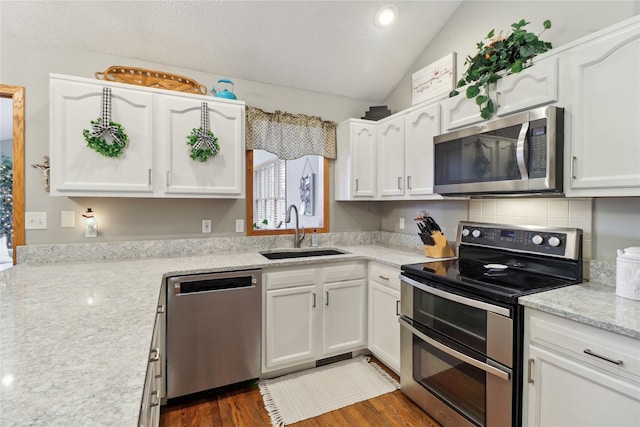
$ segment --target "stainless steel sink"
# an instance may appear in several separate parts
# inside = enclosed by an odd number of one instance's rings
[[[345,254],[346,252],[334,249],[310,249],[308,250],[284,250],[268,251],[260,252],[260,254],[270,260],[290,259],[292,258],[311,257],[337,255]]]

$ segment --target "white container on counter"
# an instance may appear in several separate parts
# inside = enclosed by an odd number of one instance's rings
[[[618,255],[616,262],[616,295],[630,299],[640,301],[640,247],[630,247],[623,250],[617,250]]]

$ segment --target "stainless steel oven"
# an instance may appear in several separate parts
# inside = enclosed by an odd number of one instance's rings
[[[581,233],[579,229],[539,228],[460,222],[458,234],[458,259],[402,265],[401,286],[401,390],[444,426],[480,426],[495,427],[520,425],[521,411],[523,308],[516,303],[519,296],[567,285],[581,281]]]

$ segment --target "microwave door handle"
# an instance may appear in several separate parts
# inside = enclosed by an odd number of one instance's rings
[[[399,318],[400,324],[422,340],[455,358],[471,365],[488,373],[508,381],[510,378],[511,374],[495,367],[479,361],[455,350],[433,339],[424,334],[415,328],[403,318]]]
[[[518,137],[516,149],[516,157],[517,163],[521,176],[522,180],[528,179],[528,172],[526,163],[525,158],[525,145],[527,141],[527,137],[529,126],[529,122],[523,123]]]

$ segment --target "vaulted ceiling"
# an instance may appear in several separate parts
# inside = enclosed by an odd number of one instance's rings
[[[236,78],[379,102],[386,98],[459,5],[462,0],[440,1],[225,1],[220,0],[202,1],[14,1],[0,0],[0,36],[20,39],[28,43],[68,47],[207,72],[225,78]],[[386,3],[393,3],[399,11],[397,21],[390,27],[382,28],[373,24],[376,11]]]

